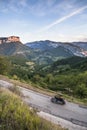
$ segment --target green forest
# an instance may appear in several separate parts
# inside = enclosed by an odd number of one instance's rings
[[[30,62],[25,59],[20,58],[20,59],[16,57],[0,57],[0,74],[6,75],[16,80],[24,81],[28,83],[30,83],[31,82],[34,86],[41,87],[45,89],[48,89],[57,92],[57,91],[67,95],[70,96],[74,97],[83,101],[86,103],[87,103],[87,58],[77,57],[76,56],[70,58],[59,60],[55,62],[49,66],[44,66],[36,64],[32,64],[30,65],[26,63]]]

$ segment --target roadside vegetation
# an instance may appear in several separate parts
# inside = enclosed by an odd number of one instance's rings
[[[34,85],[32,86],[38,87],[42,87],[42,88],[51,90],[55,92],[59,92],[63,93],[65,97],[71,99],[72,101],[77,100],[86,104],[87,104],[87,58],[77,57],[73,57],[61,60],[58,61],[49,66],[44,66],[32,64],[33,66],[28,65],[26,61],[26,59],[22,59],[18,60],[16,56],[16,61],[14,57],[1,57],[2,62],[0,62],[0,67],[1,69],[0,74],[3,74],[8,76],[16,80],[20,80],[22,82],[30,83]],[[9,63],[9,67],[8,65]],[[4,65],[4,69],[3,67]]]
[[[10,91],[17,95],[21,97],[23,96],[21,90],[20,92],[20,88],[18,86],[14,85],[10,87],[7,88],[10,90]]]
[[[54,125],[51,123],[37,116],[37,114],[31,109],[21,100],[19,96],[16,95],[10,91],[5,89],[0,88],[0,130],[65,130],[59,126]]]

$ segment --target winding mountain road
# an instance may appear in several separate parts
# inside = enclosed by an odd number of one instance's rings
[[[87,109],[85,109],[76,104],[72,103],[66,101],[66,105],[63,105],[55,104],[50,101],[51,97],[49,96],[44,95],[30,90],[24,89],[26,88],[21,88],[23,93],[25,97],[28,97],[29,95],[29,98],[25,98],[24,100],[33,107],[38,109],[39,110],[49,113],[58,117],[60,117],[67,120],[71,121],[71,122],[76,124],[79,125],[87,127]]]
[[[29,104],[31,106],[39,110],[40,111],[42,111],[50,114],[56,116],[54,117],[59,117],[69,121],[73,123],[74,124],[84,127],[85,127],[85,130],[87,130],[87,108],[80,107],[78,104],[71,103],[66,101],[66,105],[63,105],[55,104],[50,101],[51,97],[37,92],[30,90],[29,90],[25,88],[20,87],[20,89],[22,92],[25,98],[22,99]],[[4,87],[13,86],[12,85],[12,84],[7,82],[7,81],[0,80],[0,85]],[[7,86],[6,85],[7,83]]]

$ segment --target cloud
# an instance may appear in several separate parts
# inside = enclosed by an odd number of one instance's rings
[[[69,4],[70,6],[70,4],[64,1],[59,0],[61,1],[55,0],[38,0],[33,3],[32,1],[31,3],[31,0],[28,2],[29,7],[28,5],[28,7],[29,11],[34,15],[39,16],[43,16],[41,17],[46,16],[50,15],[48,16],[52,15],[51,16],[54,14],[57,15],[55,14],[60,15],[61,14],[64,9],[64,14],[66,9],[63,7],[67,7],[65,6]]]
[[[83,7],[82,7],[77,10],[73,12],[68,15],[65,16],[57,20],[50,24],[46,26],[42,29],[39,31],[37,32],[42,32],[47,30],[60,23],[61,23],[71,17],[78,14],[86,9],[87,9],[87,5]]]
[[[28,7],[27,3],[28,4],[27,0],[18,0],[20,1],[14,0],[0,0],[0,12],[5,13],[10,13],[8,12],[16,13],[14,12],[18,13],[22,11],[23,9],[28,8]]]

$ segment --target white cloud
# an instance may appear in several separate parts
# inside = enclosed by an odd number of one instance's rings
[[[20,1],[15,0],[11,0],[5,1],[4,0],[1,2],[0,0],[0,4],[1,10],[0,11],[4,13],[11,12],[11,11],[14,12],[18,13],[22,11],[22,9],[26,7],[27,9],[27,0],[18,0]]]

